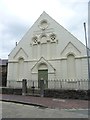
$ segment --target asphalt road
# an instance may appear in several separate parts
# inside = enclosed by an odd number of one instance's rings
[[[27,105],[19,104],[8,102],[2,102],[2,118],[88,118],[88,110],[86,109],[79,110],[71,109],[72,110],[64,109],[60,109],[62,110],[58,109],[43,108]]]

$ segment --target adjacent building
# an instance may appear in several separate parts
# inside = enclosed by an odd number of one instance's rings
[[[7,83],[7,72],[8,60],[6,59],[0,59],[0,86],[6,87]]]

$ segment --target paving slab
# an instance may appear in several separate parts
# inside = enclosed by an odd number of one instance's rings
[[[80,119],[81,120],[81,118],[88,118],[89,117],[87,111],[88,110],[80,111],[73,111],[75,110],[70,111],[65,109],[61,110],[63,109],[53,109],[47,108],[43,109],[38,107],[27,105],[20,104],[16,103],[8,102],[2,102],[2,107],[3,105],[2,110],[2,117],[5,118],[80,118]]]
[[[2,97],[0,97],[1,100],[6,101],[17,102],[18,103],[27,104],[43,107],[52,108],[52,109],[56,108],[61,109],[89,109],[89,105],[90,101],[86,100],[79,100],[65,99],[52,98],[42,97],[27,96],[23,95],[14,95],[10,94],[12,95],[3,94]]]

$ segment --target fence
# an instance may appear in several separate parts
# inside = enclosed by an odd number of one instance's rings
[[[88,90],[88,88],[90,81],[86,80],[87,79],[75,80],[67,79],[63,79],[61,80],[48,80],[48,85],[47,90],[48,88],[51,89],[68,89],[83,90]],[[22,88],[22,81],[8,80],[7,82],[7,86],[11,88]],[[27,88],[32,88],[34,85],[35,89],[38,89],[38,80],[27,80]]]

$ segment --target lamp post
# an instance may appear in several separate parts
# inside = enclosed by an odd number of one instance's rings
[[[84,21],[84,26],[85,36],[86,48],[87,56],[88,68],[88,79],[90,82],[90,71],[89,58],[89,49],[87,44],[87,40],[86,29],[86,23]]]

